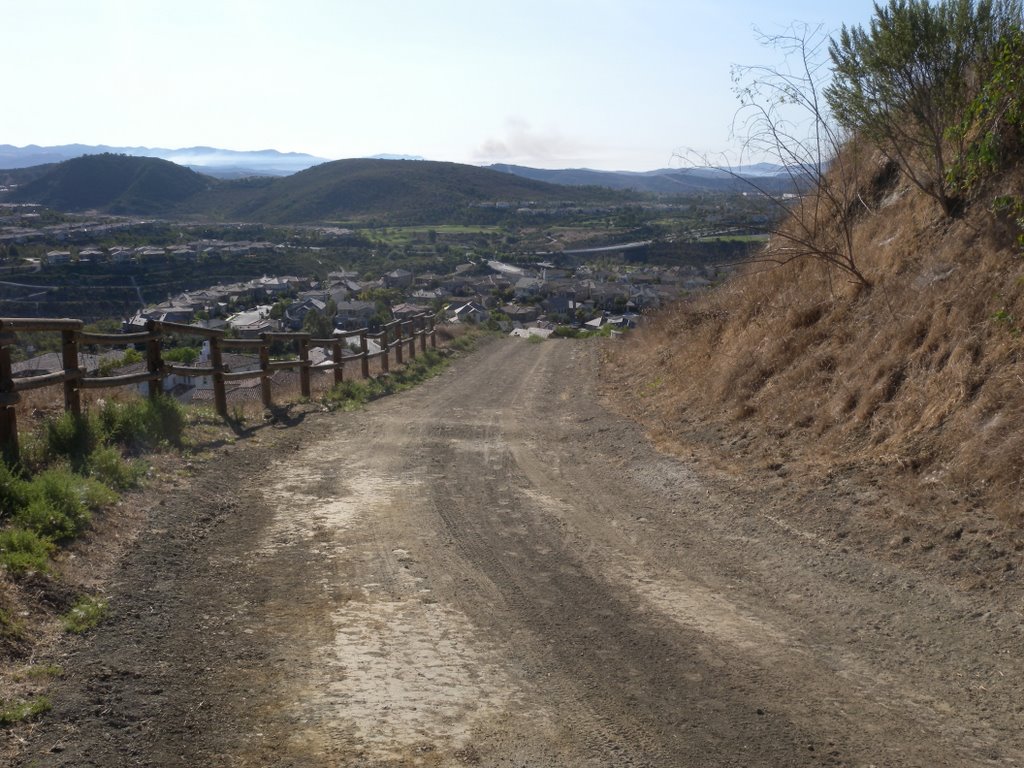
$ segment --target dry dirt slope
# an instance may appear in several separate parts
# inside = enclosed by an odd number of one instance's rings
[[[939,528],[960,519],[970,526],[987,526],[993,516],[1015,531],[1019,547],[1024,533],[1024,255],[1020,240],[1024,218],[1001,212],[1006,200],[1022,200],[1024,163],[986,179],[971,194],[961,215],[943,219],[938,206],[873,152],[848,157],[862,173],[852,224],[852,255],[868,286],[808,255],[779,266],[771,262],[786,245],[785,237],[776,237],[760,258],[720,287],[660,312],[616,362],[644,398],[643,409],[670,428],[693,432],[685,422],[715,420],[740,452],[766,454],[770,463],[788,463],[787,454],[808,465],[823,457],[825,471],[839,465],[875,466],[890,471]],[[797,211],[819,210],[812,196]]]
[[[800,489],[762,473],[720,472],[701,460],[657,454],[641,429],[601,404],[597,345],[563,341],[532,344],[498,341],[414,391],[376,403],[362,412],[327,416],[229,450],[196,476],[192,489],[153,505],[144,535],[109,587],[114,618],[58,660],[71,672],[55,694],[55,710],[27,735],[18,766],[673,766],[1024,766],[1024,639],[1019,588],[965,592],[941,577],[907,569],[850,534],[805,516]],[[850,477],[841,494],[816,499],[838,510],[859,508],[865,522],[888,501]]]

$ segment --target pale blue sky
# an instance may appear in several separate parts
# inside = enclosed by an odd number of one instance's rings
[[[844,23],[866,23],[872,10],[871,0],[503,0],[30,0],[0,0],[5,62],[0,142],[14,145],[78,143],[179,148],[193,145],[306,152],[333,159],[395,152],[463,163],[509,162],[538,167],[648,170],[672,164],[674,153],[686,148],[708,153],[728,150],[736,100],[731,90],[730,65],[773,63],[779,55],[758,45],[753,30],[780,31],[794,21],[820,23],[832,31]]]

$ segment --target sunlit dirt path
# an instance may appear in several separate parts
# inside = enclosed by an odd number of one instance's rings
[[[55,696],[55,709],[22,753],[23,766],[637,766],[1024,766],[1021,615],[1019,611],[897,569],[804,529],[784,496],[657,454],[637,426],[612,414],[597,395],[598,359],[593,343],[497,341],[418,388],[356,412],[312,419],[256,446],[231,449],[196,477],[192,488],[153,507],[149,528],[110,588],[114,617],[62,662],[72,671]]]

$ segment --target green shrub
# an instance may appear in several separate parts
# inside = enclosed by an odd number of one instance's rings
[[[137,399],[125,402],[106,402],[98,416],[101,433],[106,440],[132,448],[152,447],[166,442],[176,446],[181,444],[187,421],[184,408],[171,397],[162,396],[152,399]]]
[[[95,449],[99,442],[99,436],[96,421],[85,415],[77,415],[70,412],[65,412],[59,416],[47,420],[44,425],[44,440],[49,456],[66,457],[74,467],[79,468],[83,466],[89,454]]]
[[[27,483],[20,477],[5,463],[0,460],[0,520],[11,517],[17,510],[25,506],[28,502]]]
[[[443,354],[435,350],[420,353],[395,371],[380,378],[365,380],[349,380],[335,386],[326,396],[324,400],[328,407],[348,409],[353,409],[374,399],[406,389],[436,374],[447,362]]]
[[[28,484],[28,504],[15,512],[13,518],[16,523],[42,536],[55,540],[71,538],[80,533],[89,523],[93,512],[116,500],[116,493],[96,480],[78,475],[66,469],[53,468],[36,475]]]
[[[7,528],[0,531],[0,566],[12,573],[20,573],[28,571],[44,572],[48,570],[48,559],[55,546],[48,540],[41,537],[33,531],[20,528]]]
[[[64,670],[60,665],[52,664],[32,664],[22,671],[15,674],[15,680],[24,680],[45,681],[60,677],[64,674]]]
[[[184,346],[162,350],[161,357],[165,361],[180,363],[184,365],[191,365],[200,357],[200,351],[197,347]]]
[[[331,407],[339,407],[347,409],[351,409],[363,404],[383,394],[383,386],[375,379],[355,380],[344,381],[334,386],[325,399],[326,404]]]
[[[114,446],[105,446],[95,450],[89,458],[87,467],[89,475],[105,485],[118,490],[125,490],[138,487],[146,471],[146,465],[140,460],[129,460],[124,458],[118,448]]]
[[[171,397],[163,396],[155,399],[146,400],[147,409],[153,424],[153,436],[159,441],[165,441],[175,446],[180,446],[187,424],[187,418],[184,407]]]
[[[7,611],[0,609],[0,641],[4,640],[17,642],[23,640],[25,636],[25,629],[23,623],[11,617]]]
[[[128,446],[142,444],[146,434],[146,421],[144,401],[140,400],[132,400],[125,402],[106,401],[99,411],[98,417],[102,434],[106,441]]]
[[[69,612],[61,618],[66,631],[78,634],[82,634],[98,625],[106,616],[108,605],[106,601],[100,598],[86,596],[79,599]]]
[[[455,351],[469,351],[475,347],[478,339],[478,333],[469,332],[452,340],[448,346],[451,349]]]
[[[141,353],[133,348],[127,348],[120,358],[109,359],[100,364],[98,373],[102,377],[111,376],[120,368],[142,362],[144,358]]]
[[[43,695],[26,701],[0,701],[0,726],[7,726],[33,718],[50,710],[52,705],[49,699]]]

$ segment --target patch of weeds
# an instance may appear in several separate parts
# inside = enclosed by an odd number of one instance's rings
[[[333,387],[324,399],[324,404],[333,409],[353,410],[372,400],[407,389],[422,381],[435,375],[448,364],[444,354],[435,350],[428,350],[411,359],[401,368],[388,375],[374,379],[345,381]]]
[[[558,338],[584,339],[599,337],[600,338],[610,337],[613,328],[611,324],[606,324],[599,329],[581,328],[576,328],[569,326],[558,326],[551,335]]]
[[[66,469],[54,468],[43,471],[27,482],[28,504],[13,513],[13,520],[22,527],[55,541],[72,538],[83,531],[91,519],[91,514],[117,499],[117,494],[99,481],[76,474]]]
[[[100,410],[98,416],[99,427],[104,440],[134,449],[153,447],[165,443],[180,447],[187,424],[187,418],[184,407],[174,399],[166,396],[121,402],[107,401]]]
[[[49,456],[65,457],[75,469],[83,467],[89,454],[97,447],[99,441],[96,420],[85,415],[77,415],[70,412],[65,412],[46,421],[44,425],[44,442]]]
[[[19,642],[24,639],[25,633],[24,624],[11,617],[7,611],[0,609],[0,641],[10,641]]]
[[[0,566],[12,574],[19,574],[27,572],[47,572],[49,565],[49,557],[55,548],[54,544],[34,531],[15,527],[0,530]]]
[[[123,457],[119,449],[113,446],[105,446],[95,450],[89,457],[87,465],[88,474],[108,487],[119,490],[125,490],[138,487],[147,470],[145,463],[139,460],[130,460]]]
[[[641,397],[646,397],[652,395],[660,389],[663,384],[663,378],[659,376],[643,385],[639,393]]]
[[[83,634],[96,626],[105,618],[108,608],[108,602],[100,598],[86,596],[79,599],[73,607],[62,618],[62,622],[66,631],[77,634]]]
[[[227,418],[229,424],[238,429],[244,428],[247,419],[245,411],[241,405],[236,403],[231,406],[231,414]]]
[[[0,460],[0,520],[11,517],[17,510],[27,505],[29,498],[26,482],[9,466]]]
[[[62,666],[54,664],[31,664],[14,675],[15,681],[46,681],[61,677],[65,674]]]
[[[535,344],[543,343],[546,341],[545,337],[537,334],[532,334],[526,337],[526,343]]]
[[[996,311],[991,317],[991,321],[997,325],[1006,329],[1015,337],[1019,336],[1021,332],[1016,323],[1016,319],[1010,311],[1003,307]]]
[[[378,379],[344,381],[332,388],[325,397],[325,404],[330,408],[340,408],[344,410],[352,410],[384,394],[384,387]]]
[[[458,352],[466,352],[471,351],[477,347],[485,335],[484,331],[474,329],[452,340],[448,345],[448,349]]]
[[[48,697],[38,696],[28,700],[12,701],[0,701],[0,726],[8,726],[34,718],[50,710],[52,706]]]

